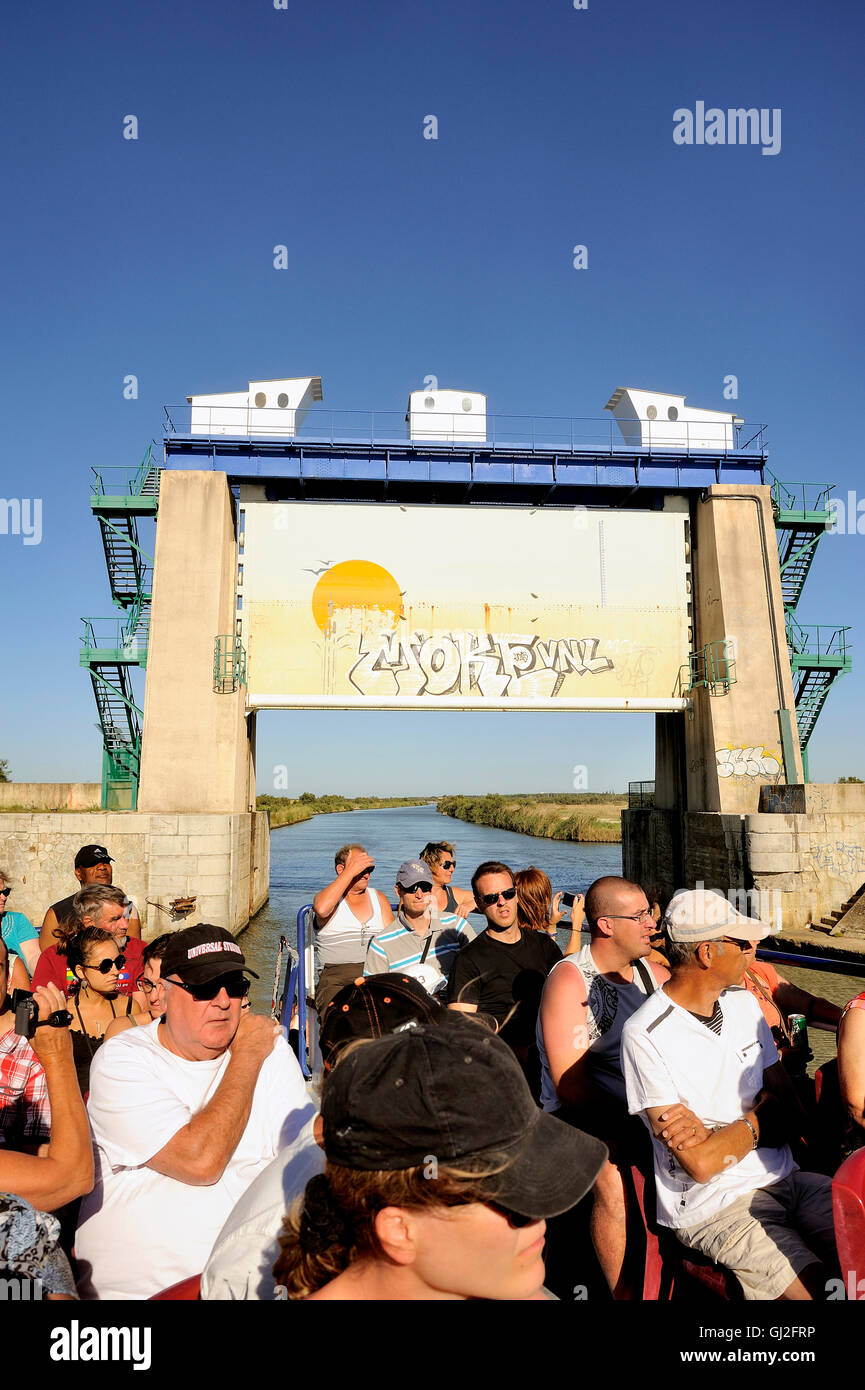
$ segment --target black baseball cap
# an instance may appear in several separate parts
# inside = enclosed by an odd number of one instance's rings
[[[75,856],[74,868],[91,867],[101,863],[114,863],[113,859],[108,853],[107,849],[101,845],[91,844],[81,848]]]
[[[242,971],[256,978],[260,977],[246,965],[244,954],[232,934],[226,930],[210,924],[199,924],[176,932],[170,938],[162,961],[161,972],[162,979],[177,974],[185,984],[202,985],[222,976]]]
[[[445,1010],[416,979],[397,973],[383,973],[357,979],[352,983],[342,988],[326,1006],[322,1015],[319,1044],[324,1064],[331,1066],[340,1047],[353,1040],[379,1038],[400,1030],[439,1021]]]
[[[505,1042],[468,1021],[456,1020],[435,1026],[418,1026],[368,1043],[349,1052],[325,1078],[321,1097],[325,1154],[332,1163],[361,1171],[393,1171],[426,1165],[433,1156],[443,1167],[505,1163],[502,1170],[483,1180],[491,1200],[536,1221],[570,1210],[591,1188],[608,1154],[605,1144],[537,1108],[517,1060]]]

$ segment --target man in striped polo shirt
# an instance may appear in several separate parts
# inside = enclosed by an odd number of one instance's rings
[[[475,937],[475,932],[465,919],[454,913],[439,911],[432,899],[433,884],[428,864],[412,859],[403,863],[398,870],[395,885],[399,900],[399,909],[395,925],[373,937],[368,947],[364,971],[365,976],[386,972],[407,974],[416,979],[434,996],[445,989],[452,965],[460,949]]]

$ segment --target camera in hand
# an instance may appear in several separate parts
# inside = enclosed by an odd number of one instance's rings
[[[575,893],[566,891],[563,891],[561,897],[561,901],[563,905],[569,908],[573,907],[575,899]]]
[[[38,1017],[38,1005],[31,992],[17,989],[12,992],[12,1006],[15,1016],[15,1033],[29,1040],[34,1036],[37,1027],[45,1024],[52,1027],[68,1027],[72,1020],[72,1015],[66,1010],[58,1010],[49,1015],[48,1019],[41,1022]]]

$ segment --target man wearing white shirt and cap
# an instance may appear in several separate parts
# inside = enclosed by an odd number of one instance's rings
[[[798,1170],[786,1139],[801,1134],[804,1119],[757,1001],[741,987],[745,970],[753,958],[753,943],[769,936],[771,928],[736,911],[720,893],[702,890],[678,892],[671,900],[665,918],[672,976],[626,1023],[622,1035],[622,1059],[630,1113],[641,1115],[652,1136],[659,1222],[673,1229],[680,1242],[732,1270],[750,1300],[806,1300],[826,1298],[827,1269],[835,1260],[830,1178]]]

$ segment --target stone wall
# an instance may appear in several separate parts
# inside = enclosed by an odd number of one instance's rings
[[[101,799],[101,783],[24,783],[8,782],[0,784],[0,812],[9,807],[48,811],[71,810],[89,811],[99,807]]]
[[[83,843],[103,843],[114,858],[114,881],[137,901],[149,940],[167,930],[209,921],[237,932],[247,925],[250,915],[266,902],[269,889],[269,843],[266,812],[223,814],[164,814],[137,812],[96,812],[87,814],[5,813],[0,818],[0,865],[8,871],[15,889],[13,905],[39,927],[47,907],[76,888],[72,860]],[[171,915],[169,900],[195,895],[197,902],[192,914]]]
[[[802,928],[829,917],[865,883],[865,785],[809,784],[804,787],[804,812],[798,814],[779,811],[739,815],[640,807],[622,812],[624,875],[645,886],[657,882],[667,889],[703,885],[720,891],[757,890],[763,918],[784,929]],[[779,796],[774,804],[783,806],[786,798]]]

